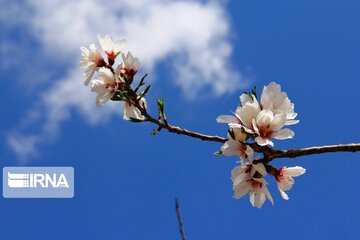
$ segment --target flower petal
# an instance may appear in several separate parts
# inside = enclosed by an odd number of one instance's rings
[[[221,148],[222,153],[227,156],[240,156],[241,154],[241,149],[245,149],[241,143],[235,140],[231,139],[230,139],[223,144]]]
[[[305,173],[306,171],[307,170],[299,166],[295,166],[297,167],[286,167],[285,169],[285,166],[282,170],[284,174],[295,177],[299,176]]]
[[[236,199],[240,199],[241,198],[248,193],[248,189],[246,188],[246,184],[241,184],[237,186],[234,189],[234,196],[232,196]]]
[[[266,185],[267,184],[263,184],[262,189],[266,196],[272,204],[273,205],[274,205],[274,201]]]
[[[236,117],[229,115],[221,115],[217,117],[216,120],[219,123],[239,123],[239,119],[236,118]]]
[[[267,145],[274,146],[274,143],[270,140],[266,138],[263,138],[259,136],[255,138],[256,143],[261,146],[265,146]]]
[[[284,190],[283,191],[279,183],[277,183],[279,192],[280,192],[281,197],[285,200],[288,200],[289,198],[287,194],[286,194]]]
[[[257,164],[252,164],[252,167],[259,173],[263,176],[265,176],[267,174],[266,169],[264,165],[265,164],[259,163]]]
[[[285,128],[273,133],[271,136],[271,137],[279,140],[290,139],[294,137],[294,132],[292,130]]]
[[[125,47],[127,44],[127,40],[123,39],[121,40],[119,40],[115,41],[114,46],[113,44],[113,48],[115,55],[116,55],[121,52],[121,49]]]

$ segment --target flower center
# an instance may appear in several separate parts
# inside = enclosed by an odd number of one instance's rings
[[[107,51],[104,52],[107,54],[108,58],[114,60],[115,58],[115,54],[113,50],[111,52]]]
[[[262,184],[252,179],[250,179],[251,183],[251,187],[254,189],[261,188],[262,186]]]
[[[270,126],[268,125],[264,126],[263,126],[259,128],[260,136],[264,138],[268,138],[271,137],[272,133],[272,130]]]
[[[131,68],[122,68],[121,72],[123,75],[127,75],[133,77],[137,72],[137,71]]]

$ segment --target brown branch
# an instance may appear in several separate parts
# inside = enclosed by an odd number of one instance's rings
[[[166,129],[170,132],[178,134],[190,136],[191,137],[200,139],[206,141],[220,142],[222,143],[226,142],[227,139],[217,136],[215,136],[207,135],[191,131],[188,130],[180,127],[169,124],[167,120],[164,121],[166,122],[162,122],[161,119],[157,119],[148,114],[145,107],[140,105],[139,101],[135,101],[134,104],[139,110],[146,120],[147,121],[151,122],[157,125],[162,129]],[[135,94],[137,93],[131,92],[129,88],[128,90],[131,94]]]
[[[175,198],[175,208],[177,215],[178,222],[179,228],[180,233],[181,237],[182,240],[186,240],[186,236],[185,235],[183,223],[181,215],[181,212],[178,200],[179,199]]]
[[[285,150],[280,150],[274,149],[267,147],[261,147],[255,150],[258,152],[263,152],[264,154],[264,158],[255,161],[255,163],[258,162],[269,162],[277,158],[297,158],[297,157],[310,155],[327,153],[334,152],[356,152],[360,151],[360,143],[353,143],[349,144],[342,144],[334,145],[318,146],[305,148]]]
[[[280,150],[266,146],[260,146],[255,143],[245,143],[253,148],[255,152],[263,153],[264,157],[254,162],[269,162],[277,158],[294,158],[302,156],[334,152],[356,152],[360,151],[360,143],[343,144],[311,147],[305,148],[285,150]],[[196,138],[206,141],[210,141],[223,143],[227,141],[227,139],[222,137],[216,136],[207,135],[195,132],[176,126],[169,124],[167,120],[164,122],[161,121],[161,118],[157,119],[148,114],[145,106],[141,106],[138,100],[134,100],[134,104],[139,110],[146,120],[155,124],[158,125],[159,129],[166,129],[170,132],[178,134],[185,135]],[[132,97],[132,99],[138,99],[137,94],[129,87],[128,91]]]

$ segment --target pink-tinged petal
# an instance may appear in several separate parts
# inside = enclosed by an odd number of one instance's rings
[[[261,146],[265,146],[267,145],[274,146],[274,143],[268,139],[267,138],[263,138],[259,136],[255,138],[256,143]]]
[[[288,176],[296,177],[301,175],[305,173],[306,171],[307,170],[299,166],[295,166],[297,167],[288,167],[282,168],[282,169],[283,174],[290,175]]]
[[[247,145],[246,148],[245,152],[249,159],[252,160],[253,160],[254,151],[251,147]]]
[[[245,168],[242,166],[238,166],[234,168],[231,172],[231,178],[233,182],[237,176],[237,175],[244,174],[245,172]]]
[[[244,173],[237,175],[233,180],[233,185],[236,186],[243,182],[244,182],[249,178],[249,174],[245,173]]]
[[[252,168],[259,173],[263,176],[265,176],[267,174],[266,169],[264,165],[265,164],[259,163],[258,164],[254,164],[253,163]]]
[[[278,183],[282,190],[286,191],[291,189],[294,183],[294,180],[291,176],[287,175],[283,175],[283,176]]]
[[[261,208],[266,199],[265,194],[262,192],[258,190],[255,190],[255,192],[250,193],[250,201],[253,207]]]
[[[241,184],[236,186],[234,189],[234,196],[232,196],[236,199],[240,199],[241,198],[248,193],[248,190],[246,186],[246,182],[245,184]]]
[[[216,120],[219,123],[239,123],[239,121],[236,117],[229,115],[221,115],[217,117]]]
[[[140,66],[140,63],[138,58],[133,56],[130,51],[129,51],[126,56],[123,52],[122,55],[122,56],[124,64],[124,68],[126,68],[128,70],[132,70],[137,71]]]
[[[279,183],[277,183],[279,192],[280,192],[281,197],[285,200],[288,200],[289,198],[287,194],[286,195],[285,191],[283,191]]]
[[[273,133],[271,136],[271,137],[279,140],[290,139],[294,137],[294,132],[289,129],[285,128],[286,129],[283,129]]]
[[[227,141],[226,141],[221,148],[222,153],[227,156],[240,156],[241,154],[241,149],[243,149],[245,150],[241,143],[238,142],[238,141],[231,139]]]
[[[250,192],[249,195],[250,202],[253,207],[255,207],[255,203],[256,199],[255,201],[256,194],[254,192]]]
[[[267,184],[263,184],[262,189],[266,196],[272,204],[273,205],[274,205],[274,201],[266,185]]]

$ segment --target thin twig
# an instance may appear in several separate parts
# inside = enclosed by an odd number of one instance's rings
[[[145,107],[140,105],[139,101],[135,101],[134,104],[139,110],[141,113],[146,119],[146,121],[148,121],[158,125],[160,127],[164,129],[166,129],[170,132],[185,135],[203,140],[207,141],[211,141],[224,143],[227,139],[217,136],[212,136],[199,133],[191,131],[188,130],[177,126],[174,126],[170,124],[166,121],[165,123],[160,120],[153,117],[149,114],[147,112]]]
[[[179,199],[175,198],[175,208],[177,215],[178,222],[179,228],[179,230],[181,237],[182,240],[186,240],[186,236],[185,235],[183,223],[181,215],[181,212],[178,200]]]

